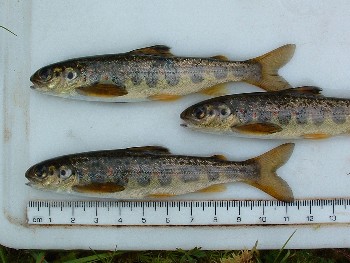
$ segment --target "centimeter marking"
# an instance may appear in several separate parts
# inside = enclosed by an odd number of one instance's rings
[[[257,200],[217,200],[195,201],[29,201],[27,208],[27,216],[28,224],[45,225],[104,225],[127,226],[188,226],[211,225],[267,225],[322,224],[350,223],[350,198],[348,199],[326,199],[298,200],[288,203],[279,201]]]

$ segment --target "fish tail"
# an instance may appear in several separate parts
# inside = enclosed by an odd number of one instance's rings
[[[292,88],[290,84],[282,77],[278,75],[278,70],[282,67],[289,62],[293,55],[296,47],[294,44],[287,44],[276,49],[268,53],[248,61],[252,62],[257,63],[261,66],[261,78],[258,79],[254,78],[245,80],[247,82],[268,91],[274,91]]]
[[[255,187],[256,187],[277,199],[282,201],[289,202],[294,200],[293,194],[291,189],[287,183],[276,174],[276,170],[287,162],[291,155],[293,151],[294,147],[294,143],[288,143],[279,146],[253,159],[258,164],[259,168],[259,177],[255,180],[246,182]]]

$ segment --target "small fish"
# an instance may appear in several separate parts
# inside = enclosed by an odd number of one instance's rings
[[[182,126],[207,132],[231,134],[246,137],[270,139],[323,139],[331,136],[350,133],[350,100],[341,98],[325,97],[321,94],[321,89],[317,87],[305,86],[281,91],[248,93],[235,95],[222,96],[204,101],[190,107],[181,113],[180,118],[185,121]]]
[[[223,184],[241,181],[258,188],[276,198],[285,201],[293,201],[293,194],[287,183],[276,174],[276,170],[288,160],[292,153],[295,144],[290,144],[281,145],[260,156],[241,162],[228,161],[223,155],[217,155],[206,157],[172,155],[167,148],[155,146],[137,147],[124,149],[100,151],[68,155],[47,160],[37,164],[28,169],[25,175],[29,181],[29,185],[35,188],[70,194],[77,194],[96,197],[122,199],[139,199],[153,197],[164,197],[180,195],[193,192],[219,192],[225,189]]]
[[[267,90],[279,90],[291,87],[283,78],[278,75],[278,69],[286,64],[294,54],[295,45],[288,44],[259,57],[245,61],[234,62],[221,55],[208,58],[176,57],[172,54],[169,47],[161,45],[152,46],[135,50],[121,54],[114,54],[72,59],[46,66],[35,72],[30,79],[33,84],[32,88],[43,93],[68,98],[94,101],[117,102],[129,102],[155,100],[174,100],[191,93],[199,92],[209,95],[225,95],[223,84],[228,82],[243,81],[260,87]]]

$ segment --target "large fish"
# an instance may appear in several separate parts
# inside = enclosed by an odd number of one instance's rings
[[[115,150],[100,151],[68,155],[44,161],[31,167],[26,173],[26,177],[29,181],[29,185],[39,189],[72,194],[79,194],[97,197],[123,199],[139,199],[153,197],[164,197],[184,194],[198,191],[207,192],[212,192],[225,190],[223,184],[240,181],[250,184],[280,200],[287,201],[293,200],[293,194],[287,183],[274,172],[287,161],[292,153],[295,144],[284,144],[260,156],[241,162],[228,161],[224,156],[218,155],[207,157],[172,155],[166,148],[154,146],[140,147]]]
[[[239,62],[229,61],[223,56],[218,56],[207,58],[177,57],[172,54],[169,47],[160,45],[148,47],[121,54],[104,55],[72,59],[47,66],[40,69],[33,74],[30,79],[35,84],[31,87],[43,93],[68,98],[96,101],[117,102],[125,102],[155,100],[173,100],[191,93],[200,92],[210,95],[224,95],[222,83],[237,81],[244,81],[267,90],[278,90],[290,88],[289,84],[277,74],[279,68],[289,61],[294,53],[295,45],[289,44],[254,59]]]
[[[336,135],[350,133],[350,100],[341,98],[325,97],[321,94],[321,88],[306,86],[281,91],[248,93],[218,97],[201,102],[190,107],[183,111],[180,116],[185,122],[181,125],[187,127],[197,130],[208,132],[229,134],[247,137],[275,139],[296,139],[300,138],[309,139],[321,139]]]

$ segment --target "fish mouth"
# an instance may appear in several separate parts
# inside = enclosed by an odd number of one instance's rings
[[[31,85],[30,88],[34,90],[37,88],[35,85]]]
[[[188,124],[186,123],[181,123],[180,126],[183,127],[187,128],[188,126]]]

